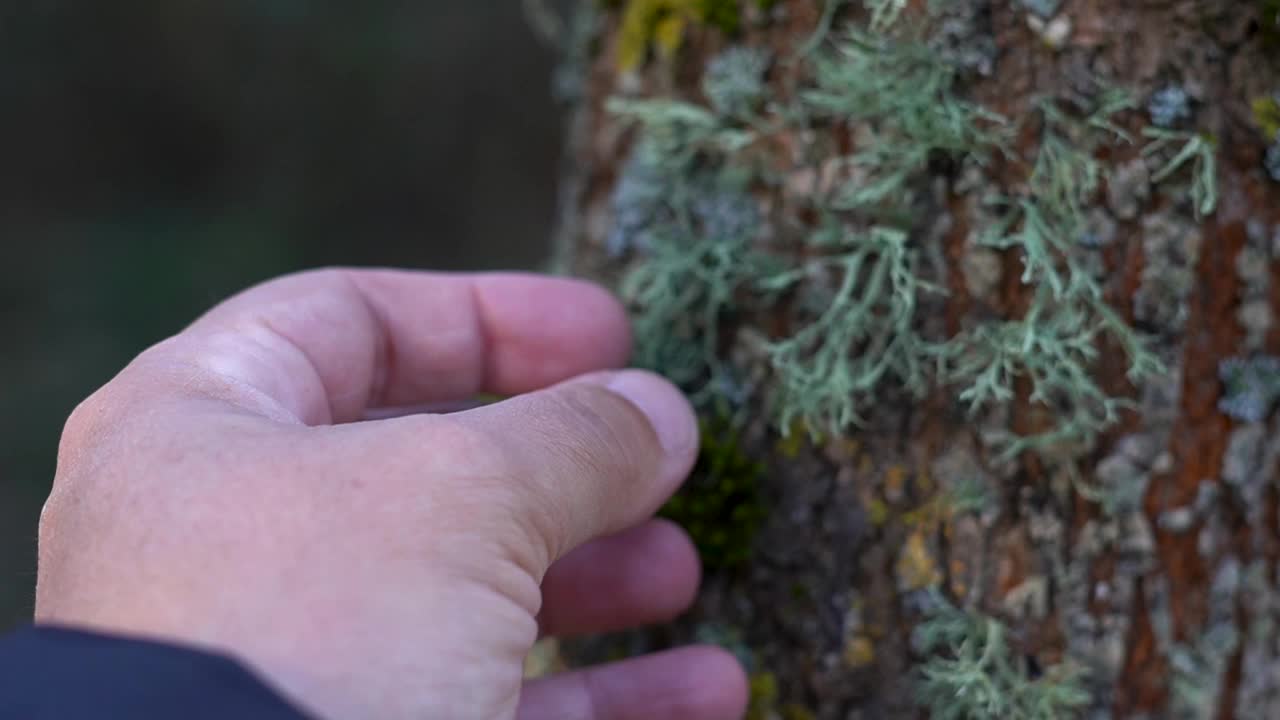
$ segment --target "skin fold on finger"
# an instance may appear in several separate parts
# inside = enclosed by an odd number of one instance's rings
[[[587,372],[623,366],[630,352],[629,326],[621,305],[603,289],[582,281],[515,274],[464,275],[386,270],[324,270],[292,275],[251,289],[218,306],[165,346],[165,352],[185,365],[241,383],[273,399],[305,423],[315,425],[364,419],[367,409],[460,401],[482,392],[510,395],[533,391]]]
[[[539,620],[542,634],[561,636],[608,632],[670,620],[688,608],[694,599],[700,579],[700,566],[696,549],[684,531],[667,520],[653,520],[631,530],[591,542],[573,551],[552,566],[543,581],[543,607]]]
[[[410,406],[371,408],[367,410],[363,419],[367,421],[389,420],[420,415],[447,414],[467,411],[490,404],[482,400],[472,399]]]
[[[741,720],[746,711],[748,695],[745,672],[733,657],[722,649],[706,647],[690,647],[538,680],[525,684],[516,720],[729,720]]]

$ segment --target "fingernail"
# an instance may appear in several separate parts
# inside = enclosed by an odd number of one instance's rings
[[[680,461],[694,450],[698,443],[697,421],[691,406],[687,400],[673,384],[656,375],[645,371],[627,370],[618,373],[606,384],[607,388],[630,401],[647,417],[668,455]]]

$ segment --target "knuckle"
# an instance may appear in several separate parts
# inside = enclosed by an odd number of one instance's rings
[[[80,403],[71,413],[64,424],[58,452],[58,464],[60,469],[77,462],[91,449],[101,445],[115,428],[119,427],[121,419],[113,385],[109,384]]]

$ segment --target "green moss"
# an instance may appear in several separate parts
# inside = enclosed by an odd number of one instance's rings
[[[692,475],[680,492],[668,502],[659,514],[685,527],[698,548],[705,565],[710,568],[727,568],[740,566],[749,560],[755,535],[766,514],[760,491],[760,480],[764,471],[764,466],[747,455],[741,446],[736,429],[724,420],[713,420],[703,423],[701,452]]]
[[[1254,120],[1267,142],[1272,142],[1280,140],[1280,99],[1275,95],[1261,96],[1253,100],[1251,104]],[[1280,0],[1275,0],[1278,7],[1280,7]]]
[[[698,4],[702,22],[714,27],[727,34],[732,34],[739,31],[742,19],[740,6],[738,0],[699,0]]]
[[[1258,8],[1259,31],[1265,45],[1272,49],[1280,47],[1280,0],[1255,0]]]
[[[643,64],[651,50],[655,50],[661,55],[670,57],[680,49],[691,26],[702,25],[714,28],[728,34],[738,33],[742,20],[739,0],[612,0],[603,4],[607,7],[622,7],[622,13],[617,62],[620,71],[634,71]]]
[[[749,707],[745,720],[768,720],[775,716],[779,700],[779,691],[778,682],[775,674],[766,672],[752,674],[749,679]]]
[[[782,720],[816,720],[816,715],[809,709],[801,705],[793,703],[785,706],[781,709],[781,716]]]

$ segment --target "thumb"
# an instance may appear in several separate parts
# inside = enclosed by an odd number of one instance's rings
[[[588,375],[550,388],[451,416],[456,421],[487,438],[486,446],[497,449],[502,459],[501,508],[515,526],[527,530],[534,554],[527,569],[539,579],[551,563],[590,539],[622,531],[649,518],[675,491],[688,474],[695,459],[699,440],[695,413],[686,398],[669,382],[649,372],[629,370]]]

